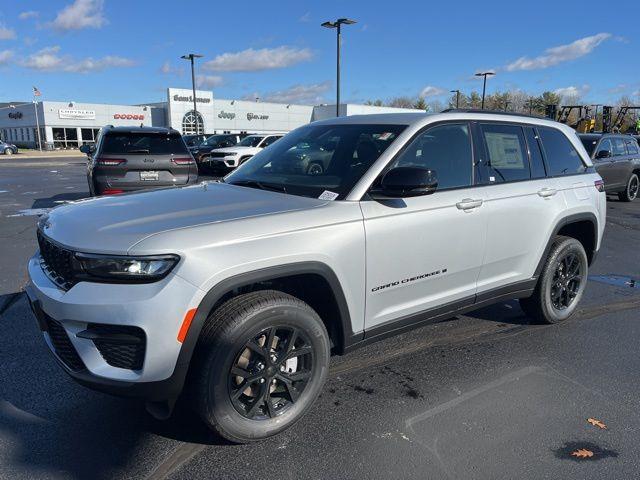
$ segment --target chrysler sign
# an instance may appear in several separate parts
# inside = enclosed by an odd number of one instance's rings
[[[65,109],[59,109],[58,114],[60,119],[66,119],[87,120],[91,120],[95,119],[96,115],[95,110],[90,110],[74,109],[69,108]]]

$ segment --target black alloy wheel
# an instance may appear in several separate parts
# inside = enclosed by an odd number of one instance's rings
[[[552,282],[550,285],[550,292],[551,302],[554,308],[558,310],[564,310],[570,307],[580,290],[580,286],[583,280],[583,273],[581,270],[581,263],[578,255],[572,252],[568,252],[567,254],[557,260],[556,268],[554,273]]]
[[[272,418],[285,412],[296,402],[304,390],[312,374],[313,350],[303,331],[291,326],[274,326],[264,330],[246,344],[237,355],[229,372],[228,388],[231,401],[238,412],[246,418],[256,420]]]

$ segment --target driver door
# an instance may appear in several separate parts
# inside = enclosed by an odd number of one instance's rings
[[[361,201],[366,237],[366,308],[365,329],[392,329],[416,321],[415,315],[428,311],[446,311],[454,302],[456,306],[474,304],[478,276],[481,268],[485,248],[487,220],[483,203],[483,188],[473,186],[473,152],[470,126],[465,122],[449,122],[430,127],[417,135],[392,163],[391,167],[420,166],[434,170],[438,177],[438,187],[434,194],[415,197],[381,200]]]

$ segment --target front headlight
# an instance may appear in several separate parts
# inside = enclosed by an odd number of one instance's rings
[[[89,281],[93,278],[121,282],[131,282],[144,283],[156,281],[166,276],[179,261],[179,257],[175,255],[133,256],[116,256],[76,253],[74,258],[79,262],[81,276],[87,276]]]

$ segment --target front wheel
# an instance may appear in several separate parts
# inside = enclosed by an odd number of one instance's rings
[[[4,154],[7,155],[11,155],[13,154],[13,150],[11,148],[7,148],[4,150]]]
[[[521,307],[527,316],[540,323],[558,323],[567,319],[574,313],[580,301],[586,286],[588,271],[588,262],[586,253],[581,243],[574,238],[558,236],[553,243],[532,297],[520,300]]]
[[[626,189],[618,194],[621,201],[629,202],[633,201],[637,198],[640,188],[640,183],[638,175],[634,173],[630,177],[627,183]]]
[[[315,311],[301,300],[282,292],[265,290],[241,295],[231,299],[214,311],[203,328],[197,347],[193,375],[193,405],[208,426],[232,442],[243,443],[264,439],[287,429],[305,414],[318,396],[327,376],[330,353],[330,344],[325,326]]]

